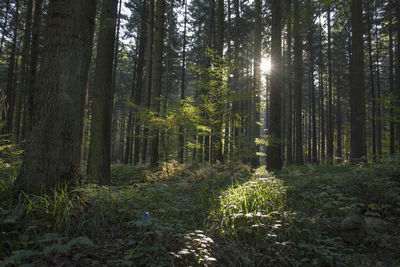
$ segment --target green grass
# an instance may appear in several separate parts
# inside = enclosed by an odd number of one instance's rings
[[[0,165],[0,266],[30,264],[41,266],[57,265],[80,266],[183,266],[240,266],[400,266],[400,259],[397,253],[400,249],[398,238],[400,231],[400,159],[390,158],[378,163],[356,165],[287,167],[277,174],[269,173],[263,168],[252,171],[244,164],[186,166],[173,161],[161,164],[159,168],[149,170],[143,167],[116,165],[112,167],[112,186],[106,187],[90,184],[72,190],[65,186],[60,186],[50,195],[35,196],[16,193],[13,183],[18,169],[13,163]],[[356,245],[346,244],[340,236],[340,221],[349,213],[360,213],[366,218],[375,218],[385,225]]]

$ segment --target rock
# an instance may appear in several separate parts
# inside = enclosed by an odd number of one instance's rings
[[[364,218],[361,215],[357,214],[348,214],[344,219],[341,224],[341,235],[344,240],[345,241],[352,244],[357,244],[361,243],[364,238],[366,234],[366,226]]]

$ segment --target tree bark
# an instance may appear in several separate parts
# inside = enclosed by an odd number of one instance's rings
[[[271,40],[271,64],[273,67],[270,77],[271,84],[270,105],[270,110],[269,114],[270,118],[269,130],[270,140],[268,145],[267,166],[268,170],[279,170],[282,168],[281,137],[281,104],[282,78],[281,74],[282,72],[281,35],[282,30],[281,21],[281,0],[272,0],[272,17]]]
[[[185,98],[185,84],[186,54],[186,35],[187,15],[187,7],[186,0],[184,0],[183,4],[185,8],[184,15],[184,25],[183,38],[182,55],[182,59],[181,78],[180,99],[182,102]],[[179,131],[179,146],[178,159],[182,164],[183,162],[184,148],[185,147],[184,142],[184,127],[180,126]]]
[[[300,10],[300,4],[299,0],[294,0],[294,57],[295,77],[294,86],[295,96],[294,94],[295,102],[295,163],[299,165],[303,165],[303,148],[302,137],[303,139],[302,130],[302,74],[302,46],[301,33]]]
[[[394,102],[393,100],[395,92],[394,89],[394,79],[393,70],[394,66],[393,45],[393,24],[392,19],[393,5],[393,1],[389,0],[388,8],[389,16],[388,32],[389,36],[388,52],[389,54],[389,78],[390,100],[390,106],[389,110],[390,114],[390,144],[389,142],[390,150],[390,155],[394,155],[395,151],[395,123],[394,118],[395,120],[394,107],[393,109]]]
[[[82,150],[85,116],[85,100],[87,88],[90,58],[92,49],[95,22],[96,0],[50,0],[42,61],[38,81],[37,113],[39,118],[26,145],[26,149],[23,162],[16,182],[22,190],[28,193],[38,194],[43,190],[48,191],[63,183],[78,184],[83,175],[82,170]]]
[[[143,9],[141,27],[138,56],[138,61],[136,71],[136,82],[135,89],[134,102],[137,107],[141,106],[142,95],[143,89],[143,73],[144,65],[145,57],[144,59],[146,42],[147,26],[147,18],[146,13],[147,15],[146,1],[144,0],[142,4],[143,4]],[[133,162],[136,166],[139,162],[140,144],[140,124],[137,116],[136,116],[134,125],[135,125],[134,151]],[[139,109],[135,109],[135,113],[139,113]]]
[[[330,5],[328,5],[327,17],[328,41],[328,52],[327,50],[328,58],[328,96],[327,125],[327,163],[332,165],[333,161],[333,106],[332,102],[333,98],[332,79],[332,66],[331,43],[331,17],[330,13],[331,13]]]
[[[151,90],[152,76],[152,67],[153,47],[154,25],[154,0],[149,0],[149,13],[147,30],[146,61],[146,73],[145,77],[146,81],[145,88],[146,88],[145,103],[145,108],[149,111],[151,104],[151,100],[152,94]],[[142,158],[142,162],[145,163],[147,156],[147,147],[149,136],[149,130],[148,125],[143,125],[143,137]]]
[[[7,122],[6,133],[11,133],[13,128],[13,118],[15,107],[15,94],[16,96],[15,87],[15,80],[16,66],[18,63],[16,59],[17,49],[17,38],[18,34],[19,16],[19,0],[16,1],[16,6],[14,18],[14,26],[11,53],[9,61],[9,65],[7,79],[7,93],[5,114],[4,116]]]
[[[27,78],[27,89],[26,87],[27,98],[24,109],[25,123],[25,135],[28,137],[37,118],[35,117],[34,98],[37,91],[35,88],[36,84],[38,63],[39,52],[39,48],[41,29],[41,18],[42,14],[43,0],[36,0],[35,3],[32,31],[32,40],[30,50],[30,57]]]
[[[100,21],[95,74],[93,98],[92,118],[90,140],[88,163],[88,169],[87,174],[96,180],[101,184],[109,184],[110,178],[111,131],[113,99],[112,81],[115,38],[115,32],[117,12],[118,0],[103,0]]]
[[[287,164],[293,164],[293,92],[292,69],[292,12],[292,0],[287,0],[287,64],[286,68],[287,72],[287,106],[288,104],[287,111],[287,132],[286,141],[287,141],[286,160]]]
[[[22,48],[22,57],[21,61],[20,70],[18,74],[18,84],[16,88],[16,98],[14,114],[14,124],[13,122],[15,139],[16,143],[19,143],[21,136],[24,137],[23,133],[21,133],[22,128],[21,127],[21,121],[23,114],[23,102],[25,93],[26,85],[27,85],[26,76],[28,64],[30,41],[31,40],[30,36],[31,32],[32,16],[33,0],[28,0],[27,5],[26,14],[26,18],[24,32],[24,36]]]
[[[310,65],[310,79],[311,101],[311,149],[310,162],[314,164],[317,163],[317,148],[316,125],[316,114],[315,101],[314,66],[314,47],[313,43],[314,39],[314,18],[313,20],[314,11],[313,6],[311,0],[308,0],[307,5],[308,3],[308,13],[309,23],[308,40],[309,47]]]
[[[154,42],[154,47],[152,65],[152,75],[151,95],[152,93],[151,102],[151,109],[155,114],[156,117],[160,116],[160,103],[162,72],[162,58],[163,42],[164,20],[165,4],[165,0],[157,0],[155,8],[155,19]],[[159,160],[159,129],[153,126],[151,130],[150,162],[151,165],[153,166],[157,164]]]
[[[350,142],[351,150],[350,161],[356,161],[360,160],[366,156],[365,137],[365,96],[364,73],[364,60],[363,37],[362,4],[362,0],[352,0],[351,5],[352,17],[351,15],[352,35],[351,76],[350,97],[351,119],[351,140]]]

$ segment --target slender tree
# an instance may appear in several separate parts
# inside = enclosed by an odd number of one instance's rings
[[[351,0],[351,23],[352,27],[351,66],[351,76],[350,97],[351,119],[351,154],[350,156],[352,161],[356,161],[361,159],[366,156],[365,137],[365,96],[364,73],[364,60],[363,35],[362,0]]]
[[[155,7],[155,20],[154,41],[154,45],[152,65],[151,99],[151,107],[152,111],[156,113],[156,117],[160,115],[160,102],[161,90],[162,68],[162,59],[163,43],[164,21],[165,4],[165,0],[156,0]],[[154,127],[153,126],[151,133],[150,160],[151,165],[156,165],[159,159],[159,129]]]
[[[287,128],[287,132],[286,139],[287,145],[286,156],[286,160],[288,164],[293,164],[293,93],[292,70],[292,0],[287,0],[287,33],[287,50],[286,55],[287,61],[286,65],[287,79],[286,78],[287,84]]]
[[[138,52],[138,58],[136,72],[136,80],[134,100],[135,105],[138,107],[141,105],[142,94],[144,90],[143,85],[143,73],[145,57],[145,50],[147,30],[147,18],[146,13],[147,15],[146,1],[144,0],[142,4],[143,11],[142,16],[142,20],[140,30],[140,38]],[[138,120],[139,119],[135,119],[135,130],[134,149],[133,162],[135,165],[139,163],[140,143],[140,124]],[[136,113],[138,113],[138,109],[135,109]]]
[[[15,70],[18,63],[16,59],[17,57],[17,42],[19,19],[19,0],[17,0],[16,2],[15,15],[14,13],[13,33],[11,50],[11,54],[9,60],[8,69],[9,69],[7,77],[7,93],[6,102],[5,117],[7,122],[6,129],[6,133],[11,133],[13,128],[13,118],[15,102]]]
[[[295,111],[295,164],[303,164],[303,145],[302,140],[303,136],[302,133],[302,74],[302,45],[301,32],[300,7],[300,0],[294,0],[294,58],[294,89]]]
[[[31,132],[34,122],[36,119],[34,115],[34,97],[36,92],[35,87],[37,75],[38,62],[39,52],[39,46],[41,30],[41,20],[42,12],[43,0],[36,0],[35,5],[33,18],[32,33],[32,40],[30,50],[30,56],[27,77],[27,85],[26,89],[27,97],[24,109],[25,125],[24,124],[26,137],[27,135],[28,137]]]
[[[31,38],[30,39],[31,34],[32,18],[33,0],[28,0],[27,2],[25,23],[22,50],[22,56],[20,68],[18,78],[18,84],[16,88],[16,97],[14,115],[13,114],[14,120],[13,124],[14,128],[14,133],[16,142],[19,143],[21,135],[21,122],[23,114],[23,102],[25,94],[26,85],[26,75],[28,66],[29,58],[29,50]]]
[[[145,86],[146,90],[145,101],[145,105],[146,109],[150,109],[152,93],[151,89],[152,79],[153,46],[154,28],[154,0],[149,0],[149,12],[147,30],[147,36],[146,41],[147,39],[146,50],[146,63]],[[143,139],[142,156],[142,160],[144,164],[146,162],[147,154],[149,131],[148,125],[143,125]]]
[[[329,3],[327,13],[327,28],[328,34],[327,38],[328,44],[328,49],[327,53],[328,57],[328,102],[327,100],[328,105],[327,112],[327,127],[326,131],[327,137],[327,162],[331,164],[333,159],[333,105],[332,101],[333,99],[332,76],[332,63],[331,40],[331,8]]]
[[[394,155],[395,151],[395,134],[394,107],[393,109],[394,102],[393,100],[395,92],[394,87],[394,77],[393,70],[394,66],[393,45],[393,23],[392,19],[393,7],[393,1],[389,0],[387,10],[388,8],[389,18],[388,30],[389,40],[388,48],[389,58],[389,81],[390,97],[390,101],[391,107],[389,108],[390,114],[390,144],[389,142],[390,150],[390,155]]]
[[[272,17],[271,40],[271,65],[274,66],[270,76],[271,84],[270,109],[270,122],[269,127],[270,141],[268,146],[267,167],[270,170],[279,170],[282,168],[281,145],[281,92],[283,87],[282,84],[282,66],[281,43],[281,34],[282,30],[281,21],[281,0],[272,0]]]
[[[87,174],[98,180],[100,184],[106,184],[110,182],[110,174],[111,134],[112,115],[113,99],[112,80],[115,37],[115,32],[118,0],[103,0],[102,4],[97,51],[95,76],[94,85],[93,100],[92,117],[88,163],[88,169]]]
[[[184,0],[183,3],[185,9],[184,14],[184,26],[183,35],[182,56],[182,60],[181,77],[180,98],[182,102],[185,98],[185,80],[186,60],[186,41],[187,11],[187,7],[186,0]],[[179,132],[179,149],[178,158],[181,163],[183,162],[184,150],[184,128],[180,125]]]

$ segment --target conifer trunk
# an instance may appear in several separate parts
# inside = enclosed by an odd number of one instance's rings
[[[152,65],[151,100],[151,109],[155,114],[156,117],[160,116],[160,98],[161,94],[162,66],[163,35],[164,29],[164,20],[165,4],[165,0],[156,0],[155,7],[155,13],[154,46],[153,54]],[[155,127],[152,127],[151,132],[150,160],[150,164],[154,166],[158,163],[159,159],[159,129]]]
[[[79,183],[83,175],[82,170],[82,161],[85,108],[85,100],[87,88],[90,58],[92,49],[95,22],[96,0],[50,0],[41,67],[38,79],[37,112],[39,120],[35,126],[27,143],[23,162],[16,182],[22,190],[28,193],[40,194],[42,190],[52,190],[58,183],[69,183],[73,185]]]
[[[352,0],[351,5],[352,17],[351,15],[352,33],[352,44],[351,51],[352,49],[351,62],[351,76],[350,97],[351,119],[351,153],[350,157],[351,161],[357,161],[366,156],[365,137],[365,96],[364,73],[364,60],[363,35],[362,0]]]
[[[270,141],[267,149],[268,153],[267,158],[267,168],[270,170],[279,170],[282,168],[281,137],[281,92],[283,87],[282,84],[282,65],[281,42],[281,1],[279,0],[272,0],[272,7],[271,52],[271,64],[273,67],[270,77],[271,85],[269,121],[270,122],[269,127]]]

